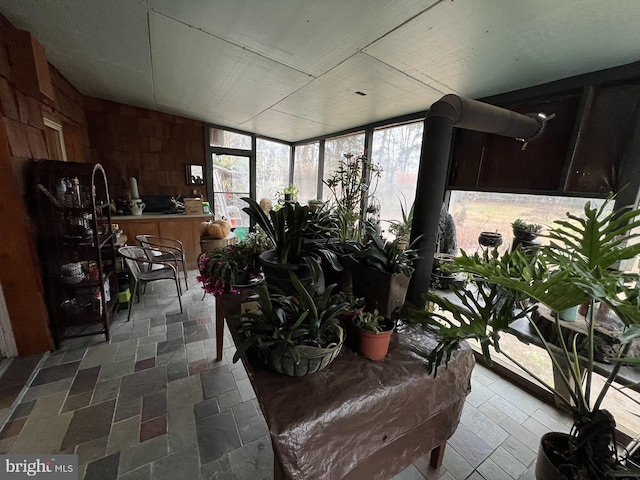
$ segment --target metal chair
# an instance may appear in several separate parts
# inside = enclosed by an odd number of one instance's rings
[[[157,261],[172,262],[178,270],[181,267],[184,274],[185,287],[188,291],[187,270],[183,244],[180,240],[144,234],[136,235],[136,239],[145,250],[151,262],[151,255]]]
[[[134,280],[134,285],[132,295],[132,300],[129,307],[128,320],[130,320],[133,304],[133,300],[137,294],[139,302],[139,291],[141,283],[146,283],[158,280],[174,280],[176,286],[181,314],[183,310],[181,298],[182,293],[179,281],[178,269],[170,262],[157,260],[158,257],[147,251],[144,247],[129,246],[118,248],[119,253],[125,260],[129,270]],[[153,260],[148,260],[150,255]]]

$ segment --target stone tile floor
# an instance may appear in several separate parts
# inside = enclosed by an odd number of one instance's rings
[[[106,480],[178,479],[259,480],[273,478],[273,460],[268,431],[242,363],[231,363],[234,350],[229,333],[225,330],[224,360],[215,362],[214,298],[210,296],[204,298],[192,272],[189,290],[183,294],[184,313],[180,314],[173,284],[158,282],[149,285],[140,302],[135,304],[131,322],[126,321],[127,311],[120,312],[112,325],[110,343],[105,343],[101,335],[64,342],[62,349],[42,357],[14,360],[24,363],[24,368],[8,370],[0,380],[0,445],[0,453],[74,453],[78,455],[80,478]],[[393,479],[398,480],[468,480],[534,479],[534,467],[539,436],[550,430],[569,431],[570,419],[486,369],[478,365],[474,369],[471,392],[467,399],[459,427],[448,443],[442,468],[436,471],[429,466],[428,456],[421,457]],[[30,372],[39,361],[29,383],[23,372]]]

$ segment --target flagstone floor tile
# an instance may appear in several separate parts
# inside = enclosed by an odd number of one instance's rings
[[[0,379],[0,453],[76,453],[79,459],[79,480],[172,480],[176,479],[273,480],[273,454],[268,430],[243,363],[232,363],[235,351],[229,330],[225,326],[223,360],[216,361],[215,318],[215,299],[209,295],[203,299],[194,271],[190,278],[190,289],[183,294],[184,313],[179,313],[174,290],[154,282],[135,306],[133,320],[127,323],[127,310],[120,312],[112,325],[110,343],[89,337],[64,342],[61,350],[48,354],[15,359]],[[542,403],[490,371],[478,365],[473,371],[472,386],[459,426],[446,448],[443,467],[436,471],[429,464],[429,455],[423,455],[393,480],[532,480],[539,436],[550,428],[567,428],[569,419],[551,406]],[[33,373],[32,385],[24,386]]]

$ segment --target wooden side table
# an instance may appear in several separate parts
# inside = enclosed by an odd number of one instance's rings
[[[262,283],[263,279],[250,286],[240,286],[236,287],[240,293],[224,293],[216,297],[216,360],[221,362],[223,355],[223,345],[224,323],[225,319],[233,315],[237,315],[241,313],[241,306],[250,301],[250,297],[256,293],[256,287]]]

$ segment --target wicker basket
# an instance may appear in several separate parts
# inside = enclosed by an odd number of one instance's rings
[[[336,345],[326,348],[307,346],[304,345],[296,347],[300,356],[300,361],[296,364],[294,358],[288,355],[278,356],[270,352],[260,351],[258,353],[262,361],[275,371],[282,374],[290,376],[303,376],[315,373],[325,368],[337,357],[341,350],[344,338],[342,327],[339,327],[339,341]]]

